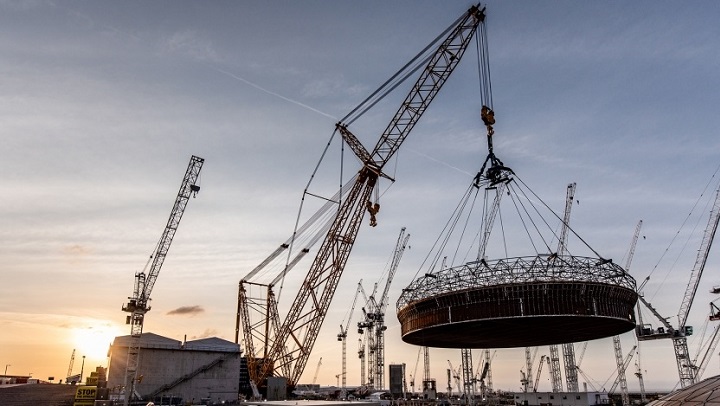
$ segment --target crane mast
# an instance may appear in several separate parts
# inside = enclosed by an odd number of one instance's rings
[[[563,358],[566,375],[567,392],[579,392],[575,356],[574,343],[564,343],[562,346]],[[556,255],[562,256],[566,250],[568,231],[571,211],[574,199],[576,187],[576,183],[572,183],[567,185],[563,222],[561,226],[560,235],[558,239],[558,246]],[[551,359],[550,367],[553,386],[553,391],[558,392],[562,391],[562,381],[557,344],[550,346]]]
[[[190,197],[196,195],[200,189],[197,183],[204,159],[196,156],[192,156],[189,163],[166,226],[156,247],[151,256],[152,262],[147,274],[143,271],[135,274],[135,280],[133,294],[129,299],[128,303],[122,307],[123,311],[130,313],[126,319],[126,323],[131,325],[131,341],[128,347],[128,353],[124,386],[125,390],[124,405],[127,406],[135,393],[135,383],[137,379],[137,369],[139,361],[140,343],[140,337],[143,331],[144,317],[149,310],[150,295],[165,259]]]
[[[626,374],[625,375],[626,366],[624,366],[621,342],[619,334],[618,335],[613,336],[613,340],[614,353],[618,372],[618,381],[620,385],[622,401],[624,405],[629,404],[629,397],[627,385]],[[633,259],[642,224],[642,220],[640,220],[635,229],[631,242],[625,266],[626,273],[628,272]],[[644,385],[641,381],[641,392],[644,392]]]
[[[358,283],[358,287],[356,290],[348,316],[347,322],[344,326],[341,324],[341,329],[339,334],[337,335],[338,341],[342,341],[342,388],[345,389],[346,387],[346,374],[347,376],[346,367],[346,342],[347,334],[352,316],[356,303],[358,295],[362,288],[362,279]]]
[[[459,20],[450,33],[431,57],[419,78],[383,133],[372,152],[368,152],[344,124],[339,122],[336,126],[345,141],[362,162],[356,181],[339,207],[334,221],[326,235],[276,337],[268,354],[269,362],[263,363],[259,379],[261,383],[274,372],[289,367],[288,386],[294,387],[302,374],[355,241],[364,215],[369,208],[371,194],[380,176],[385,176],[382,171],[386,163],[392,158],[459,62],[478,26],[485,18],[484,11],[473,5]],[[374,224],[377,207],[372,207],[371,211],[371,225]]]
[[[542,369],[545,359],[546,361],[546,356],[542,355],[539,363],[538,370],[535,377],[535,381],[533,387],[533,392],[537,392],[538,387]],[[549,365],[549,361],[548,359],[548,363]]]
[[[66,383],[68,383],[70,377],[71,377],[74,364],[76,349],[73,349],[70,360],[69,365],[66,376]]]
[[[471,349],[463,348],[461,351],[461,364],[463,387],[463,392],[466,398],[469,402],[474,396],[474,375],[472,355]]]
[[[396,272],[410,236],[405,234],[405,226],[400,231],[389,269],[385,286],[379,301],[377,301],[375,297],[376,288],[366,302],[367,310],[365,313],[365,321],[358,325],[367,329],[368,335],[372,335],[370,353],[373,357],[370,374],[372,387],[375,389],[384,389],[384,336],[386,328],[384,316],[388,301],[389,288]]]

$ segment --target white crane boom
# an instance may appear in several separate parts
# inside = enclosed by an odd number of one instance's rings
[[[126,323],[131,325],[131,338],[128,350],[124,388],[124,406],[129,406],[132,397],[136,396],[135,385],[137,378],[137,369],[139,361],[140,339],[143,330],[144,316],[150,309],[150,295],[160,271],[191,195],[195,196],[200,189],[197,183],[204,159],[196,156],[192,156],[189,163],[166,226],[155,249],[150,257],[152,261],[148,272],[143,271],[135,274],[134,291],[127,304],[122,307],[123,311],[130,313],[126,319]]]

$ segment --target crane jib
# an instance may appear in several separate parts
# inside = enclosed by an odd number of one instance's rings
[[[398,149],[460,61],[471,39],[485,18],[484,10],[474,6],[463,15],[428,60],[427,65],[381,136],[372,153],[368,153],[351,133],[341,124],[337,126],[352,149],[364,165],[357,178],[338,210],[335,218],[289,310],[285,320],[271,341],[272,345],[260,371],[250,370],[251,379],[258,385],[265,385],[266,378],[273,374],[287,377],[289,388],[294,387],[303,372],[354,243],[362,220],[368,209],[367,205],[375,184],[384,166]]]
[[[129,405],[131,399],[135,395],[135,384],[137,380],[137,370],[139,362],[140,340],[143,329],[145,313],[150,310],[149,304],[151,292],[163,264],[172,241],[188,202],[191,195],[196,195],[200,188],[197,184],[204,159],[193,155],[190,160],[166,226],[156,247],[151,257],[152,261],[149,271],[136,273],[134,287],[133,296],[129,298],[128,304],[123,306],[122,310],[131,313],[127,317],[126,322],[131,325],[131,337],[128,346],[128,352],[124,385],[125,389],[123,405]]]

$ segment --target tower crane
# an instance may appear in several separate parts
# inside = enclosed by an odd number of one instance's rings
[[[537,372],[535,377],[535,381],[533,387],[533,392],[537,392],[538,387],[542,369],[544,361],[546,360],[546,356],[542,354],[539,364]],[[548,363],[549,365],[549,360]]]
[[[471,349],[463,348],[461,351],[461,369],[463,381],[463,392],[467,400],[472,399],[474,395],[474,372],[472,362],[472,354]]]
[[[72,369],[73,371],[75,357],[76,349],[73,349],[70,360],[68,370],[66,376],[66,383],[70,383],[68,381],[72,374]]]
[[[485,18],[484,10],[474,5],[456,21],[441,44],[430,57],[419,78],[383,133],[372,151],[368,151],[342,120],[336,124],[336,128],[362,164],[355,181],[337,209],[336,215],[297,294],[275,336],[259,373],[251,378],[263,384],[272,373],[286,373],[289,388],[294,387],[303,372],[356,239],[365,211],[370,211],[370,226],[375,225],[379,204],[371,204],[371,195],[380,176],[387,177],[383,172],[384,167],[394,155],[458,64],[478,26]]]
[[[560,362],[558,345],[549,345],[550,354],[547,358],[551,378],[552,392],[562,392],[562,380]]]
[[[418,353],[415,365],[413,372],[410,376],[410,384],[413,395],[415,392],[415,379],[417,375],[417,370],[419,363],[420,356],[422,352],[422,347],[418,348]]]
[[[372,293],[367,300],[364,310],[365,320],[357,324],[368,330],[368,336],[372,335],[372,340],[369,341],[372,347],[370,352],[373,357],[371,364],[371,371],[370,376],[373,377],[372,381],[374,389],[384,389],[384,335],[387,328],[385,325],[385,312],[387,307],[389,288],[396,272],[403,254],[408,242],[410,235],[405,233],[406,228],[404,226],[399,234],[390,265],[386,282],[382,293],[379,300],[376,299],[377,283]]]
[[[608,393],[614,393],[615,390],[624,378],[625,374],[624,373],[632,358],[637,346],[634,346],[627,355],[625,359],[622,363],[618,372],[618,375],[615,380]],[[623,395],[622,398],[623,405],[629,405],[629,398],[627,395]],[[627,391],[627,387],[625,390]]]
[[[424,366],[423,385],[423,390],[424,388],[425,390],[432,380],[430,377],[430,364],[429,349],[428,345],[423,347]]]
[[[126,318],[126,324],[131,325],[131,337],[128,352],[124,385],[124,406],[128,406],[132,397],[136,396],[135,387],[140,349],[140,338],[142,334],[145,314],[150,310],[150,296],[171,244],[191,195],[196,196],[200,189],[197,183],[204,159],[193,155],[190,160],[180,188],[174,203],[169,219],[158,243],[148,261],[150,265],[148,272],[142,271],[135,274],[135,279],[133,293],[127,304],[122,307],[123,311],[130,313]]]
[[[350,310],[347,317],[347,321],[344,326],[341,323],[340,328],[340,332],[337,336],[338,341],[342,341],[342,387],[344,390],[346,387],[346,378],[347,374],[346,365],[346,342],[347,334],[349,326],[356,303],[358,295],[362,286],[362,280],[360,280],[354,296]]]
[[[458,370],[454,369],[454,368],[450,360],[447,360],[453,378],[455,379],[457,387],[458,393],[464,394],[461,383],[460,368],[458,368]]]
[[[578,376],[576,368],[576,361],[574,343],[564,343],[562,346],[567,392],[579,392],[578,381]],[[576,188],[576,183],[567,184],[566,199],[563,222],[558,244],[557,255],[563,255],[566,250],[567,239],[570,216]],[[555,358],[552,354],[558,350],[551,350],[551,369],[553,378],[553,390],[555,391],[556,380],[561,381],[560,372],[554,370],[560,367],[555,364]]]
[[[622,348],[619,334],[618,335],[613,336],[613,344],[614,352],[618,374],[617,379],[620,386],[623,405],[629,405],[630,400],[628,391],[625,371],[627,366],[623,363]],[[624,269],[629,272],[642,225],[642,219],[637,224],[633,235]],[[645,385],[641,385],[642,388]]]
[[[691,335],[693,331],[692,327],[686,325],[687,319],[697,291],[699,284],[720,219],[720,187],[716,192],[715,199],[711,209],[708,224],[703,234],[702,240],[678,314],[678,326],[676,330],[640,294],[638,298],[658,319],[668,331],[660,328],[655,332],[641,324],[636,330],[638,340],[644,340],[660,338],[671,338],[672,340],[681,387],[684,388],[696,382],[698,367],[690,357],[687,341],[687,336]]]
[[[358,341],[358,356],[360,360],[361,367],[360,369],[361,373],[360,382],[361,385],[366,385],[365,364],[365,356],[366,358],[365,349],[365,344],[363,340],[359,338]]]
[[[527,392],[528,388],[532,389],[533,377],[532,371],[535,358],[536,358],[537,354],[539,348],[535,346],[531,356],[531,352],[530,347],[525,347],[526,374],[524,378],[523,387],[525,392]]]
[[[312,384],[314,385],[316,384],[319,371],[322,364],[322,357],[321,356],[316,367],[316,369],[313,378]]]

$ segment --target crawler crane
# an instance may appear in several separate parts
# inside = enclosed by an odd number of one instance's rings
[[[362,221],[366,211],[370,213],[370,225],[376,225],[379,205],[371,203],[371,196],[380,177],[388,177],[382,170],[397,151],[459,62],[478,27],[485,19],[484,9],[473,6],[457,20],[444,34],[445,38],[429,58],[416,59],[412,62],[427,61],[419,78],[386,128],[372,151],[368,151],[349,129],[347,123],[342,120],[336,124],[336,128],[362,164],[355,180],[337,208],[335,217],[283,322],[278,325],[274,337],[267,340],[264,359],[259,368],[249,368],[251,379],[263,386],[267,378],[274,375],[286,377],[289,390],[295,386],[303,372],[356,239]],[[414,71],[406,72],[405,77],[409,76]]]
[[[129,299],[129,303],[121,307],[123,311],[130,313],[126,318],[126,323],[131,326],[131,338],[128,350],[124,388],[124,405],[128,406],[132,397],[136,396],[135,388],[140,349],[140,338],[142,334],[145,314],[150,310],[150,295],[180,222],[191,195],[195,196],[201,188],[196,184],[205,159],[192,155],[166,226],[156,247],[152,254],[148,263],[152,260],[148,272],[143,271],[135,274],[135,280],[133,294]]]

